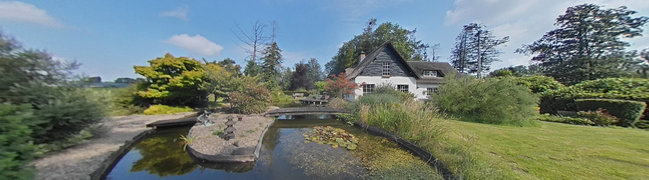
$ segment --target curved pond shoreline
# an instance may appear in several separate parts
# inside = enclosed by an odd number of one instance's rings
[[[115,152],[121,149],[129,149],[123,147],[126,142],[132,141],[136,137],[140,137],[149,130],[145,125],[159,120],[168,119],[176,119],[191,116],[195,116],[196,112],[182,113],[171,115],[142,115],[120,116],[106,118],[101,121],[103,132],[95,137],[85,142],[58,152],[49,154],[30,163],[38,170],[34,179],[59,179],[63,180],[74,179],[91,179],[90,174],[104,167],[106,162],[108,162]]]

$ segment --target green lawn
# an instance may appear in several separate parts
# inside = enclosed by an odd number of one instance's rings
[[[447,136],[442,143],[454,147],[463,147],[443,150],[432,148],[431,150],[453,169],[463,169],[466,178],[473,178],[542,179],[649,179],[649,131],[644,130],[613,127],[597,127],[572,125],[544,122],[539,122],[539,125],[531,127],[519,127],[484,124],[456,121],[451,120],[445,123],[448,129]],[[457,156],[470,155],[472,160],[462,163]],[[452,149],[464,149],[465,153],[452,152]]]

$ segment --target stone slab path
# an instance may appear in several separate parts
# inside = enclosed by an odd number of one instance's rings
[[[83,143],[67,149],[54,153],[45,156],[32,162],[32,165],[36,168],[37,172],[35,179],[42,180],[79,180],[90,179],[89,175],[97,169],[101,167],[101,163],[111,154],[116,151],[127,141],[129,141],[139,134],[149,129],[146,124],[161,120],[170,119],[175,119],[193,115],[194,111],[189,113],[182,113],[171,115],[142,115],[120,116],[112,117],[102,120],[103,127],[101,134]]]

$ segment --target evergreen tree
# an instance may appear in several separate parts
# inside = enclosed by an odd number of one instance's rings
[[[247,60],[247,63],[244,69],[244,74],[247,76],[255,76],[260,74],[262,70],[261,64],[260,66],[256,61],[252,60]]]
[[[263,62],[261,68],[261,72],[263,75],[263,80],[268,83],[269,87],[274,87],[278,85],[277,82],[280,74],[282,58],[281,51],[278,46],[276,42],[272,42],[269,46],[266,47],[262,54],[263,54],[262,60]]]
[[[509,37],[497,38],[484,26],[476,23],[471,23],[464,26],[462,31],[456,39],[458,40],[455,47],[452,52],[451,61],[452,65],[461,72],[478,75],[476,77],[482,77],[482,74],[490,69],[490,64],[495,61],[500,61],[496,57],[502,52],[496,47],[509,41]]]
[[[629,53],[624,51],[629,43],[621,40],[621,37],[629,38],[640,36],[643,31],[641,27],[647,22],[648,17],[630,17],[637,12],[629,10],[624,6],[613,9],[600,9],[600,6],[592,4],[584,4],[568,8],[565,13],[557,18],[555,25],[559,27],[548,32],[538,40],[517,50],[518,53],[533,54],[532,61],[540,62],[545,74],[552,77],[565,84],[574,84],[584,80],[590,80],[607,77],[615,77],[624,76],[629,73],[627,67],[634,62]]]

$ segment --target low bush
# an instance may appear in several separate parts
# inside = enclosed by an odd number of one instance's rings
[[[47,143],[68,138],[73,136],[82,130],[96,123],[104,117],[103,106],[98,102],[92,100],[92,98],[87,95],[83,89],[69,88],[61,88],[57,99],[51,99],[45,104],[39,105],[34,112],[37,117],[35,121],[35,125],[32,133],[36,143]]]
[[[605,109],[606,113],[618,118],[619,118],[619,125],[624,126],[634,126],[641,116],[646,107],[646,104],[642,102],[625,100],[605,99],[577,99],[576,102],[578,110],[583,111],[592,111],[601,109]]]
[[[172,114],[184,112],[190,112],[194,110],[187,106],[181,107],[176,107],[164,105],[151,105],[151,106],[142,112],[147,115],[167,114]]]
[[[238,91],[230,92],[228,96],[234,113],[242,113],[246,114],[259,113],[265,112],[271,101],[271,96],[269,91],[263,83],[260,83],[259,77],[250,77],[244,76],[239,81],[241,86]]]
[[[284,94],[281,90],[272,90],[274,91],[270,92],[271,98],[271,104],[275,106],[282,107],[291,107],[298,106],[300,105],[298,100],[294,99],[292,96]]]
[[[619,120],[618,118],[609,114],[603,109],[597,109],[599,110],[591,111],[581,111],[577,113],[579,117],[585,118],[589,120],[595,124],[595,125],[602,126],[608,126],[616,123],[620,121]]]
[[[537,99],[528,88],[518,85],[511,78],[500,78],[478,79],[467,77],[458,78],[450,77],[445,78],[445,84],[441,86],[439,92],[433,95],[433,101],[440,111],[453,115],[459,116],[463,120],[483,123],[496,124],[501,124],[524,125],[532,122],[532,118],[538,114],[536,109]]]
[[[565,86],[554,79],[554,78],[546,76],[525,76],[523,77],[517,77],[516,80],[517,84],[522,85],[529,88],[533,93],[539,93],[551,90],[556,90],[565,87]]]
[[[0,104],[0,179],[30,179],[33,175],[33,170],[26,165],[34,158],[32,157],[36,147],[32,144],[31,132],[32,132],[29,126],[34,118],[30,105],[18,105]]]
[[[329,107],[337,109],[345,109],[348,104],[349,103],[345,100],[341,98],[333,98],[328,102],[327,107]]]
[[[563,116],[556,116],[548,114],[540,114],[537,119],[541,121],[553,122],[569,124],[578,125],[595,125],[595,123],[586,118],[571,117]]]

